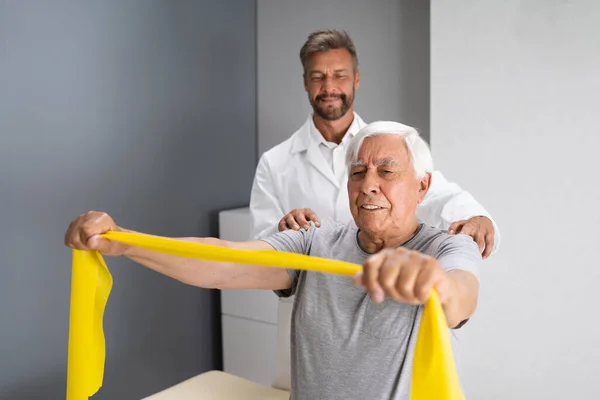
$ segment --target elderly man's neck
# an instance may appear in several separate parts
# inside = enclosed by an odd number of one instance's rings
[[[375,253],[386,248],[396,248],[403,245],[415,236],[419,231],[421,224],[416,221],[405,227],[397,228],[383,234],[379,233],[371,233],[362,229],[359,231],[358,238],[359,244],[363,251],[370,253]]]
[[[319,131],[326,141],[338,144],[341,142],[353,121],[354,117],[353,109],[351,107],[341,119],[331,121],[324,119],[315,113],[313,116],[313,120],[318,131]]]

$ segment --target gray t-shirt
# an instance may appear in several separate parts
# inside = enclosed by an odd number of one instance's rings
[[[388,298],[379,305],[371,301],[365,289],[354,287],[351,277],[296,270],[287,270],[293,282],[291,290],[275,292],[283,297],[295,294],[292,316],[291,335],[291,400],[340,399],[409,400],[414,349],[423,307],[403,304]],[[277,250],[346,261],[362,265],[369,255],[358,246],[358,229],[353,221],[343,224],[324,218],[319,229],[312,226],[308,231],[283,231],[264,240]],[[435,257],[446,271],[457,269],[469,271],[478,276],[478,267],[481,257],[475,242],[467,235],[450,235],[439,229],[421,225],[419,232],[402,246]]]

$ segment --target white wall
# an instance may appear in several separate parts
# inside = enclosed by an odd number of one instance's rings
[[[463,381],[470,399],[597,399],[600,392],[600,325],[598,319],[600,300],[600,265],[598,258],[600,189],[598,184],[600,136],[600,1],[514,0],[487,2],[468,0],[457,2],[434,0],[431,6],[432,50],[431,141],[435,160],[439,169],[471,191],[493,213],[504,236],[499,252],[484,264],[480,307],[472,323],[464,332]]]
[[[368,122],[378,119],[399,120],[419,128],[427,138],[429,127],[429,1],[399,0],[302,0],[257,0],[258,106],[258,149],[260,154],[289,137],[306,119],[311,109],[302,82],[302,69],[299,57],[299,52],[309,33],[318,29],[344,29],[352,36],[358,51],[362,82],[355,99],[356,111]]]

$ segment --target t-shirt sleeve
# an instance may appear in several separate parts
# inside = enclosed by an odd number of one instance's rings
[[[454,270],[461,270],[471,272],[479,280],[479,269],[482,258],[477,245],[473,239],[469,236],[464,234],[448,235],[444,240],[443,240],[438,249],[436,258],[440,263],[443,269],[447,272]]]
[[[440,263],[443,269],[447,272],[454,270],[462,270],[472,273],[479,281],[479,266],[482,261],[478,246],[470,236],[463,234],[459,234],[446,237],[438,248],[438,254],[436,258]],[[452,329],[459,329],[465,325],[469,319],[465,319]]]
[[[299,231],[289,230],[279,232],[262,240],[271,245],[276,251],[289,252],[308,255],[310,250],[316,229],[317,229],[311,221],[311,225],[308,231],[301,229]],[[295,294],[296,289],[301,271],[294,269],[286,269],[292,281],[292,285],[290,289],[273,291],[280,297],[289,297]]]

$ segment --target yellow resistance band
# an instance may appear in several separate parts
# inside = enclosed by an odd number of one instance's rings
[[[97,392],[102,385],[105,356],[105,342],[102,325],[104,310],[112,285],[112,277],[102,257],[98,252],[73,250],[70,323],[68,357],[67,400],[86,400]],[[411,388],[411,400],[464,400],[459,384],[451,349],[447,322],[436,292],[433,291],[425,306],[419,330],[414,358]],[[351,276],[362,269],[361,265],[292,253],[263,250],[240,250],[138,234],[119,232],[109,232],[102,235],[108,239],[162,253],[188,258],[305,270]]]

